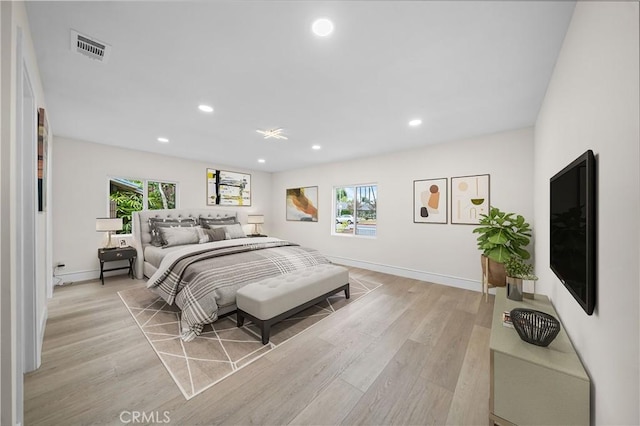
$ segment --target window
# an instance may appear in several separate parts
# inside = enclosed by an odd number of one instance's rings
[[[377,222],[377,185],[355,185],[353,186],[343,186],[334,188],[334,215],[335,219],[334,230],[333,234],[347,235],[376,236]]]
[[[147,183],[147,207],[149,210],[166,209],[176,209],[176,183],[149,181]]]
[[[121,178],[111,178],[109,182],[109,194],[111,210],[110,217],[123,218],[123,230],[117,233],[124,234],[132,233],[131,225],[133,211],[166,209],[172,209],[176,208],[177,198],[177,183],[146,180],[140,180]]]

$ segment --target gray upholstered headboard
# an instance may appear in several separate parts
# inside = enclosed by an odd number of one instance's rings
[[[132,218],[132,231],[137,252],[135,268],[135,277],[141,280],[144,276],[143,268],[144,264],[144,249],[151,241],[151,236],[149,224],[149,218],[187,218],[191,217],[196,218],[203,217],[214,218],[237,217],[237,212],[229,210],[207,209],[168,209],[164,210],[147,210],[133,213]]]

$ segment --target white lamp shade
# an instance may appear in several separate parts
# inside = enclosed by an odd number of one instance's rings
[[[250,224],[263,224],[264,222],[264,216],[262,215],[248,215],[248,219],[247,223]]]
[[[113,231],[118,231],[123,229],[123,222],[122,218],[96,218],[96,231],[102,232]]]

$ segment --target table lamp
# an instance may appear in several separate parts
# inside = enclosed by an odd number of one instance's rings
[[[111,236],[114,231],[118,231],[123,229],[123,222],[122,218],[96,218],[96,232],[108,232],[108,242],[104,249],[113,249],[116,247],[111,247]]]
[[[264,216],[259,214],[255,214],[257,215],[248,215],[248,224],[254,224],[254,231],[253,236],[260,235],[258,231],[258,225],[264,223]]]

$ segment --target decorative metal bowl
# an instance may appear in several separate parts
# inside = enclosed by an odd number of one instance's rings
[[[521,308],[517,308],[510,311],[511,320],[515,329],[522,340],[535,345],[546,347],[556,338],[560,330],[560,323],[555,317],[543,312],[535,310]]]

